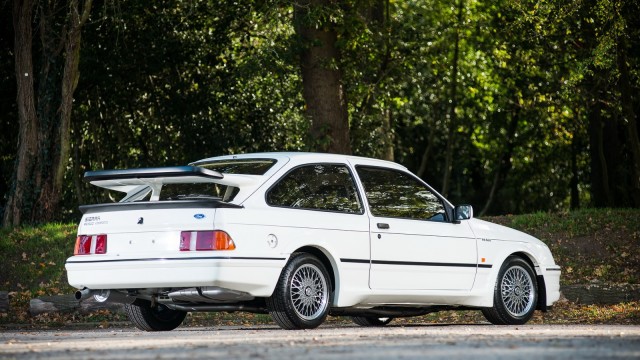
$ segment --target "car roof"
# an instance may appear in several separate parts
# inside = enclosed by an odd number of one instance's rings
[[[406,170],[406,167],[394,162],[371,158],[357,156],[338,154],[306,152],[263,152],[259,153],[249,153],[220,156],[207,158],[196,161],[194,164],[205,162],[218,160],[239,159],[262,158],[269,158],[279,160],[290,160],[295,163],[316,162],[338,162],[347,161],[355,165],[359,164],[363,165],[378,166],[382,166],[402,169]]]

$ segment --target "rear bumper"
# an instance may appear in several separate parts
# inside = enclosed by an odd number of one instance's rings
[[[287,258],[219,257],[163,258],[129,259],[91,259],[76,256],[68,259],[65,266],[67,271],[69,283],[79,289],[85,288],[94,289],[126,289],[215,286],[245,292],[257,297],[271,296]]]

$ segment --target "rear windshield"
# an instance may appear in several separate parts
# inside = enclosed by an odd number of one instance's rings
[[[276,163],[276,159],[246,159],[238,159],[216,160],[208,162],[196,163],[194,165],[202,167],[211,170],[217,171],[221,173],[234,174],[259,175],[263,175]]]
[[[163,184],[159,194],[159,201],[186,200],[194,200],[211,199],[220,200],[226,202],[232,201],[239,191],[239,188],[230,186],[212,183],[171,183],[167,184]],[[131,197],[126,197],[120,202],[126,202],[149,201],[151,196],[151,188],[147,186],[141,186],[139,192],[135,195]]]

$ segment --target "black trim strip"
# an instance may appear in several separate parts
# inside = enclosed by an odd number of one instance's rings
[[[357,259],[341,258],[340,261],[347,263],[355,263],[387,265],[397,265],[420,266],[428,266],[451,267],[469,267],[488,268],[492,268],[492,264],[479,264],[457,263],[446,263],[424,262],[416,262],[394,261],[379,260]]]
[[[66,262],[67,264],[72,263],[98,263],[121,262],[129,262],[152,261],[161,261],[184,260],[276,260],[280,261],[282,260],[286,260],[286,258],[280,258],[258,257],[230,257],[218,256],[216,257],[195,257],[173,258],[151,258],[129,259],[121,259],[103,260],[69,261]]]
[[[350,263],[360,263],[369,264],[370,262],[370,260],[366,259],[355,259],[341,258],[340,260],[341,262]]]
[[[548,268],[545,270],[550,271],[561,271],[561,268]]]
[[[425,262],[412,262],[398,261],[376,260],[372,260],[372,264],[389,265],[398,265],[421,266],[426,266],[449,267],[477,267],[477,264],[463,263],[447,263]]]

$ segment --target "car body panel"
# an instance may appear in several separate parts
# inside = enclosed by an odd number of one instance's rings
[[[370,285],[372,289],[423,290],[470,290],[474,282],[477,266],[477,257],[476,240],[467,224],[452,224],[454,223],[377,217],[371,217],[371,266]],[[389,229],[380,229],[377,224],[384,224]]]
[[[477,219],[439,222],[382,217],[371,214],[362,184],[356,172],[356,166],[376,166],[410,173],[401,165],[387,161],[342,155],[305,153],[260,153],[207,158],[190,164],[196,166],[210,161],[259,158],[275,159],[276,163],[262,175],[222,174],[224,178],[205,181],[241,188],[239,195],[229,202],[235,207],[190,207],[160,209],[119,206],[116,212],[107,207],[97,208],[83,215],[78,230],[79,235],[108,234],[107,255],[76,255],[69,258],[66,264],[70,284],[77,288],[137,291],[161,295],[168,289],[213,286],[244,292],[259,298],[271,297],[282,270],[294,252],[311,251],[323,260],[332,275],[334,290],[332,308],[365,308],[394,305],[410,306],[455,305],[474,307],[490,307],[493,303],[493,292],[500,267],[508,257],[515,254],[526,258],[545,282],[547,306],[559,299],[560,266],[556,265],[547,246],[533,237],[518,231]],[[293,169],[306,164],[342,164],[350,170],[363,210],[357,214],[271,206],[265,200],[269,190]],[[219,251],[178,251],[181,231],[223,230],[233,239],[236,249]],[[108,187],[120,186],[129,191],[135,186],[166,181],[161,179],[117,183],[108,179],[97,185]],[[454,206],[434,190],[445,206],[448,219],[452,218]],[[379,222],[389,225],[388,229],[378,229]]]

